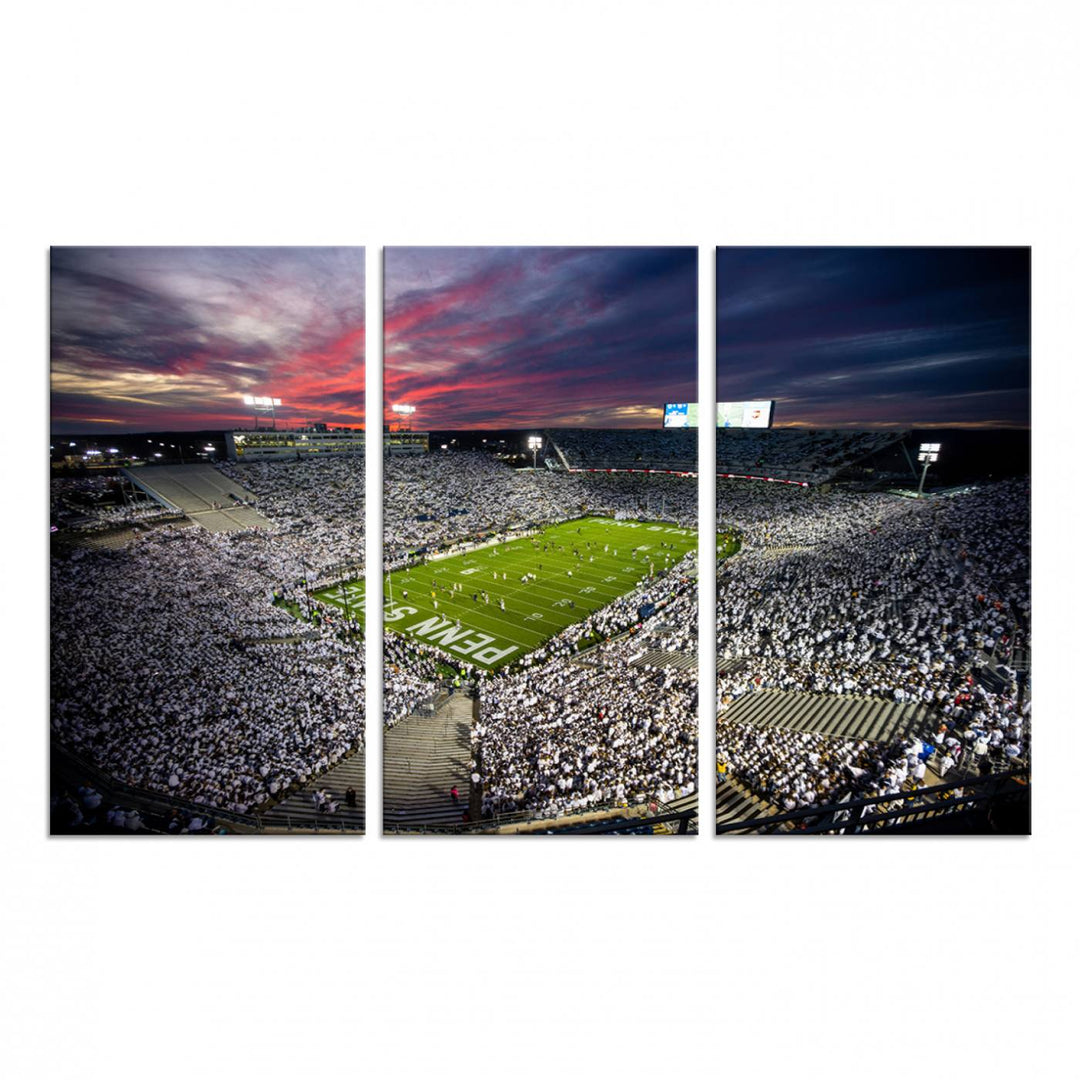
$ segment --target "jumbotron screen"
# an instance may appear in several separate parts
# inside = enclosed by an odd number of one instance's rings
[[[771,426],[773,405],[772,399],[763,401],[733,402],[717,403],[717,426],[733,428],[767,428]],[[667,428],[690,428],[698,426],[698,403],[669,403],[665,404],[663,426]]]
[[[766,428],[771,427],[773,400],[759,401],[717,403],[717,426],[728,428]]]
[[[698,426],[698,403],[669,403],[665,404],[663,426],[667,428],[685,428]]]

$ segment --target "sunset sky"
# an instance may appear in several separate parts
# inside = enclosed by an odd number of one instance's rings
[[[546,425],[612,427],[660,426],[665,401],[696,400],[697,328],[697,250],[692,248],[387,248],[384,256],[384,408],[390,421],[390,403],[413,404],[417,409],[414,426],[423,429],[514,428]]]
[[[717,395],[720,400],[776,399],[775,425],[1026,427],[1030,422],[1030,251],[1022,248],[720,248],[717,257]]]
[[[52,411],[54,432],[227,428],[250,423],[244,392],[282,398],[281,421],[363,424],[364,330],[364,254],[361,248],[57,248],[52,251]],[[388,248],[385,253],[385,401],[416,405],[416,427],[432,429],[577,425],[621,427],[658,425],[664,401],[696,401],[697,252],[690,248],[495,248]],[[717,260],[718,399],[776,398],[776,424],[1026,426],[1030,420],[1029,250],[962,248],[721,248]]]
[[[227,428],[252,422],[241,397],[244,393],[282,398],[279,422],[321,421],[359,427],[364,421],[364,252],[362,248],[177,248],[53,248],[51,254],[52,431],[61,432]]]

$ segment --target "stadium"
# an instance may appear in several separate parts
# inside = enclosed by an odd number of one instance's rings
[[[51,832],[68,835],[361,833],[365,824],[365,663],[360,622],[317,598],[318,589],[363,575],[365,531],[363,396],[364,251],[356,248],[53,248],[51,255],[50,638]],[[323,380],[332,378],[336,396],[328,404],[320,394]]]
[[[717,478],[717,524],[739,533],[740,551],[720,566],[717,579],[717,830],[723,832],[908,830],[952,832],[986,828],[992,810],[995,830],[1025,831],[1029,755],[1030,587],[1030,479],[1025,475],[947,485],[917,497],[918,469],[899,475],[893,467],[912,441],[910,433],[836,433],[829,455],[820,453],[821,433],[775,431],[756,439],[756,467],[774,477],[803,477],[797,485]],[[717,474],[732,472],[745,440],[732,442],[719,432]],[[964,441],[964,432],[937,435],[942,458]]]
[[[697,542],[696,435],[648,430],[548,429],[540,433],[448,433],[429,456],[384,459],[384,830],[391,832],[476,832],[514,834],[569,832],[668,835],[696,831],[697,753]],[[531,440],[539,455],[535,467],[524,452]]]
[[[54,833],[361,832],[365,824],[365,529],[363,387],[363,253],[358,249],[55,249],[53,255],[53,432],[51,452],[51,826]],[[697,831],[697,468],[692,434],[628,428],[630,419],[655,417],[656,388],[691,390],[696,374],[697,252],[693,249],[386,249],[384,392],[390,405],[384,428],[384,825],[387,831],[602,833],[668,835]],[[568,422],[518,424],[512,437],[472,415],[490,401],[501,425],[538,405]],[[424,402],[423,417],[462,420],[459,433],[412,431],[413,400]],[[470,384],[495,387],[495,396],[462,392]],[[205,396],[204,387],[230,388],[228,399]],[[138,425],[162,417],[174,430]]]
[[[390,248],[384,250],[383,555],[383,830],[389,833],[676,835],[697,832],[698,753],[697,580],[698,521],[696,433],[663,429],[660,406],[666,397],[694,393],[697,383],[697,251],[687,247]],[[405,438],[420,424],[428,452],[416,454]]]
[[[106,465],[90,470],[63,470],[52,478],[52,824],[53,832],[232,833],[359,832],[364,828],[364,652],[360,620],[319,599],[320,589],[364,573],[364,457],[358,454],[244,464],[177,461],[182,435],[162,442],[178,463]]]
[[[697,829],[697,501],[694,432],[543,430],[536,467],[520,466],[524,455],[485,450],[479,432],[446,437],[447,451],[398,454],[399,438],[385,439],[385,677],[384,828],[391,832],[594,833],[672,835]],[[361,832],[364,827],[364,460],[350,435],[340,451],[231,461],[219,449],[251,432],[130,437],[98,456],[93,438],[57,453],[52,482],[52,772],[54,832],[231,833]]]
[[[1022,248],[720,248],[717,254],[717,379],[750,399],[772,392],[777,410],[762,430],[717,427],[717,528],[739,536],[739,552],[718,566],[716,588],[716,832],[730,834],[1028,833],[1031,735],[1031,553],[1029,252]]]

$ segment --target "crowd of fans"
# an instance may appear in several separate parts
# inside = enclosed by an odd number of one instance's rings
[[[444,548],[458,540],[507,529],[562,520],[571,516],[575,489],[570,477],[510,468],[483,452],[463,452],[387,458],[384,462],[384,500],[383,505],[385,558],[390,562],[417,551]]]
[[[898,432],[782,428],[772,429],[717,428],[716,436],[716,471],[740,474],[764,474],[819,483],[853,462],[881,451],[901,437]],[[547,444],[556,448],[556,459],[574,469],[600,468],[675,469],[697,472],[697,429],[646,429],[623,431],[576,429],[546,432]]]
[[[102,834],[117,833],[139,833],[199,834],[212,832],[216,823],[209,814],[172,808],[163,813],[141,811],[135,807],[110,800],[88,782],[83,782],[74,789],[66,788],[53,794],[50,801],[50,831],[55,834],[88,833]]]
[[[557,814],[608,804],[671,799],[697,789],[696,672],[642,664],[649,650],[696,651],[696,585],[689,574],[696,560],[692,554],[664,574],[581,620],[522,659],[513,669],[493,676],[391,632],[385,634],[384,719],[391,726],[433,698],[449,664],[479,685],[480,718],[472,730],[474,779],[483,786],[483,815],[516,811]],[[483,453],[458,452],[385,461],[384,527],[387,569],[394,569],[417,557],[417,551],[458,551],[476,540],[589,514],[670,521],[696,529],[696,485],[685,479],[624,474],[569,474],[564,471],[513,470]],[[638,612],[650,604],[658,613],[643,623]],[[583,646],[597,644],[581,664]]]
[[[629,475],[583,474],[512,469],[483,452],[463,451],[384,460],[384,536],[386,567],[393,568],[423,552],[453,550],[455,545],[486,535],[566,520],[588,513],[633,516],[652,510],[655,517],[685,525],[696,523],[696,492],[692,485],[676,478]]]
[[[317,777],[364,742],[362,643],[339,609],[310,600],[310,588],[363,574],[364,476],[362,457],[221,466],[230,477],[254,493],[270,527],[223,534],[163,524],[113,550],[63,549],[52,560],[52,729],[58,740],[123,783],[244,814]],[[939,776],[970,757],[1020,763],[1029,755],[1029,704],[1012,657],[1026,651],[1030,620],[1029,484],[1015,479],[928,500],[722,480],[717,483],[718,526],[739,535],[742,551],[719,567],[717,583],[718,748],[721,765],[779,807],[815,805],[855,792],[886,794],[924,778],[927,756],[912,746],[845,740],[726,722],[725,713],[741,696],[766,689],[869,696],[922,705]],[[473,770],[483,785],[485,812],[563,813],[603,804],[674,799],[697,787],[697,671],[646,662],[654,653],[692,654],[696,648],[696,587],[692,556],[563,632],[504,672],[490,677],[459,660],[452,666],[479,684],[480,717],[473,730]],[[385,567],[394,569],[421,555],[588,514],[670,521],[696,529],[696,483],[678,477],[511,469],[484,453],[455,452],[385,460]],[[450,671],[447,655],[388,631],[384,641],[384,722],[391,726],[433,700]],[[54,511],[92,502],[101,480],[54,481]],[[60,795],[55,811],[73,824],[87,810],[81,793]],[[587,431],[571,441],[577,454],[606,453],[619,439],[590,443]]]
[[[851,463],[879,452],[899,439],[900,433],[889,431],[861,431],[783,428],[773,429],[721,429],[716,434],[716,460],[718,472],[757,474],[761,473],[815,483],[823,482]]]
[[[435,649],[397,634],[384,633],[384,663],[383,708],[385,724],[389,728],[437,698],[440,686],[449,670]],[[458,665],[469,669],[470,665]]]
[[[74,528],[84,533],[91,533],[135,525],[154,524],[178,517],[176,513],[129,489],[126,497],[122,494],[120,483],[115,477],[103,474],[92,474],[84,476],[66,476],[53,478],[50,487],[50,522],[59,529]]]
[[[916,753],[909,772],[908,756],[902,744],[885,746],[865,740],[839,739],[816,733],[767,728],[733,722],[724,725],[721,779],[730,771],[770,803],[785,811],[843,801],[871,794],[898,793],[909,776],[925,776],[925,764]]]
[[[288,538],[297,578],[303,569],[325,576],[348,569],[355,578],[363,574],[365,531],[365,492],[364,459],[362,455],[342,455],[286,461],[268,461],[249,463],[224,463],[218,467],[225,475],[255,495],[259,511],[272,522],[276,535]]]
[[[279,463],[230,468],[230,474],[254,491],[272,527],[224,534],[164,525],[113,550],[62,549],[52,559],[52,731],[61,743],[125,784],[245,814],[313,779],[364,743],[364,661],[362,644],[336,609],[310,602],[305,582],[342,565],[363,572],[363,461],[357,457],[347,462]],[[313,617],[308,624],[298,622],[289,606]]]
[[[557,459],[573,469],[603,468],[670,469],[697,472],[697,431],[693,429],[663,429],[631,430],[562,429],[545,432],[547,446],[555,447]]]
[[[530,655],[519,672],[480,683],[480,719],[472,731],[475,770],[483,783],[483,814],[528,810],[553,815],[609,804],[632,805],[649,800],[671,801],[697,788],[697,670],[644,664],[640,660],[654,649],[688,654],[696,650],[696,582],[686,574],[694,560],[690,555],[668,574],[570,627]],[[575,662],[578,641],[598,634],[604,641],[581,662]],[[639,607],[656,602],[658,613],[642,623],[636,615]]]
[[[785,805],[821,802],[852,786],[849,775],[834,769],[858,769],[861,790],[887,795],[896,785],[896,760],[911,756],[895,746],[831,743],[827,763],[809,761],[826,748],[770,727],[757,732],[724,720],[724,713],[743,695],[765,689],[860,695],[922,705],[926,711],[924,741],[940,750],[934,761],[940,776],[969,754],[994,758],[1003,765],[1028,759],[1030,699],[1022,700],[1023,674],[1009,664],[1018,653],[1026,654],[1030,622],[1030,494],[1027,480],[1010,480],[966,489],[961,495],[923,500],[718,482],[718,523],[742,531],[742,553],[720,566],[717,582],[718,757],[754,788]],[[905,775],[909,781],[922,782],[917,765]]]

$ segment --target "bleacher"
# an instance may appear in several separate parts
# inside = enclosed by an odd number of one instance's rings
[[[697,432],[692,429],[633,429],[627,430],[555,429],[544,432],[546,441],[554,446],[558,455],[569,469],[647,469],[697,473]]]
[[[928,709],[925,705],[899,702],[858,695],[840,695],[772,690],[760,690],[740,697],[724,714],[723,721],[748,724],[763,728],[777,728],[844,738],[887,743],[917,735],[925,729]]]
[[[777,808],[754,793],[735,777],[727,773],[718,773],[716,791],[716,813],[715,820],[718,825],[725,825],[770,816],[778,813]],[[751,828],[736,828],[731,831],[735,834],[750,834],[757,831]]]
[[[440,702],[435,710],[424,707],[384,732],[383,787],[383,829],[388,832],[461,825],[463,812],[469,807],[471,784],[468,762],[470,756],[469,725],[473,717],[473,701],[464,694],[456,694]],[[456,786],[459,792],[459,804],[454,804],[449,793]]]
[[[255,499],[252,494],[213,466],[194,464],[187,465],[156,466],[122,470],[124,475],[135,485],[164,507],[178,511],[209,531],[224,532],[268,526],[270,522],[250,504]]]
[[[679,670],[690,670],[697,667],[697,656],[693,653],[656,649],[647,649],[638,657],[630,661],[630,667],[672,668]]]
[[[858,431],[781,428],[764,430],[758,429],[718,428],[716,435],[716,472],[742,476],[762,476],[816,484],[832,479],[842,470],[879,452],[903,439],[904,431]],[[698,465],[696,429],[568,430],[556,429],[546,431],[544,436],[562,464],[569,469],[646,469],[697,473]]]
[[[736,475],[763,476],[816,484],[829,481],[842,469],[879,452],[902,439],[905,433],[898,431],[860,431],[781,428],[764,430],[727,428],[716,430],[716,472]]]
[[[365,789],[366,777],[364,748],[360,749],[299,788],[261,815],[262,826],[267,830],[333,832],[363,831],[365,826]],[[327,790],[337,803],[337,810],[334,814],[321,813],[313,803],[312,793],[319,790]],[[351,809],[345,802],[345,792],[350,785],[357,792],[357,806]]]

